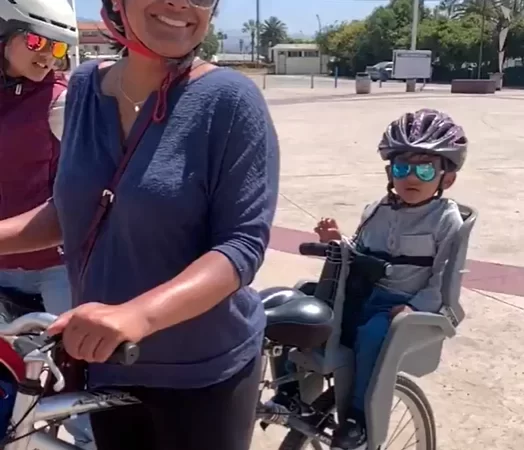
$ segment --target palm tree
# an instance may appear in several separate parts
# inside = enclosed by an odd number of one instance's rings
[[[261,45],[263,49],[263,53],[267,55],[270,47],[284,42],[288,39],[287,32],[287,25],[275,16],[272,16],[264,22],[261,27]]]
[[[463,0],[455,7],[454,17],[462,17],[468,14],[479,14],[482,18],[482,32],[484,29],[484,21],[491,23],[493,26],[499,52],[499,58],[504,56],[503,50],[508,30],[511,25],[523,15],[524,11],[524,0]],[[479,52],[479,60],[482,60],[483,42],[482,38]],[[501,71],[501,62],[500,58],[498,64]],[[479,68],[479,77],[480,75],[480,66]]]
[[[252,62],[256,61],[255,60],[255,51],[256,47],[255,43],[257,31],[257,24],[255,20],[251,19],[243,24],[242,32],[250,35],[251,41],[251,46]]]
[[[224,54],[224,41],[228,39],[228,35],[221,31],[220,30],[217,34],[217,39],[219,40],[220,44],[220,53]]]
[[[459,0],[442,0],[438,7],[439,10],[444,13],[447,18],[449,18],[453,17],[460,2]]]

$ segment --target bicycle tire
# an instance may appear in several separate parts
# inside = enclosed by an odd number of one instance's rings
[[[408,397],[415,406],[423,424],[424,432],[426,438],[424,448],[415,450],[436,450],[436,427],[433,410],[426,396],[422,390],[415,382],[403,375],[398,375],[395,390],[399,393]],[[278,450],[303,450],[307,444],[310,444],[308,437],[295,430],[290,430],[285,437]],[[334,387],[331,387],[325,391],[312,403],[312,407],[319,412],[324,413],[328,413],[334,410],[335,404]],[[315,444],[311,443],[315,448]]]

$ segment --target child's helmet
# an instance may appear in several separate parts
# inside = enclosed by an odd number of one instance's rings
[[[385,131],[379,144],[378,149],[383,160],[390,160],[400,153],[410,152],[415,153],[432,154],[440,156],[451,163],[450,171],[460,171],[466,159],[468,143],[464,130],[453,121],[451,117],[440,111],[429,109],[422,109],[412,113],[407,113],[391,123]]]

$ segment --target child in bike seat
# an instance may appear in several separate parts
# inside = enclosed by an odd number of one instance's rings
[[[447,114],[434,110],[423,109],[412,113],[406,113],[388,126],[379,144],[378,150],[383,160],[387,162],[387,195],[382,199],[366,207],[357,231],[352,238],[345,238],[335,219],[322,219],[315,229],[322,243],[337,240],[352,240],[360,251],[390,261],[393,271],[375,285],[370,296],[364,302],[357,315],[354,344],[355,370],[348,420],[340,425],[333,435],[332,450],[358,450],[366,448],[365,394],[377,359],[393,318],[399,314],[415,311],[438,312],[442,306],[441,287],[443,272],[451,251],[450,244],[463,222],[458,206],[455,202],[441,196],[453,184],[466,159],[468,143],[464,131]],[[272,401],[278,401],[280,391]]]

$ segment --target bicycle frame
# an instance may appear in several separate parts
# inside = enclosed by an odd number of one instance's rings
[[[24,381],[20,383],[11,420],[12,424],[17,425],[12,437],[13,441],[5,446],[3,450],[79,450],[79,448],[56,437],[45,431],[46,424],[39,427],[41,422],[56,424],[78,415],[92,413],[112,408],[141,403],[138,399],[128,393],[114,390],[99,390],[71,393],[57,394],[49,397],[41,398],[41,376],[46,365],[56,378],[54,389],[58,392],[64,388],[64,378],[51,358],[50,351],[37,348],[24,357],[26,372]],[[267,388],[274,389],[280,385],[307,377],[307,372],[299,372],[271,381],[265,379],[269,359],[280,356],[283,350],[282,346],[266,340],[262,355],[262,369],[256,418],[268,424],[277,424],[295,429],[311,437],[323,440],[327,439],[315,427],[303,421],[300,414],[280,414],[268,411],[261,402],[262,391]],[[0,325],[0,336],[10,338],[27,331],[44,330],[56,317],[44,313],[32,313],[16,320],[16,325]]]
[[[74,416],[103,410],[111,408],[139,403],[138,399],[124,392],[109,391],[99,391],[59,394],[41,399],[36,406],[24,419],[16,429],[15,438],[23,436],[39,427],[35,426],[40,422],[61,421]],[[5,450],[56,450],[77,449],[77,447],[52,436],[44,431],[38,431],[5,446]],[[17,423],[39,397],[18,393],[15,408],[12,418],[12,423]]]

